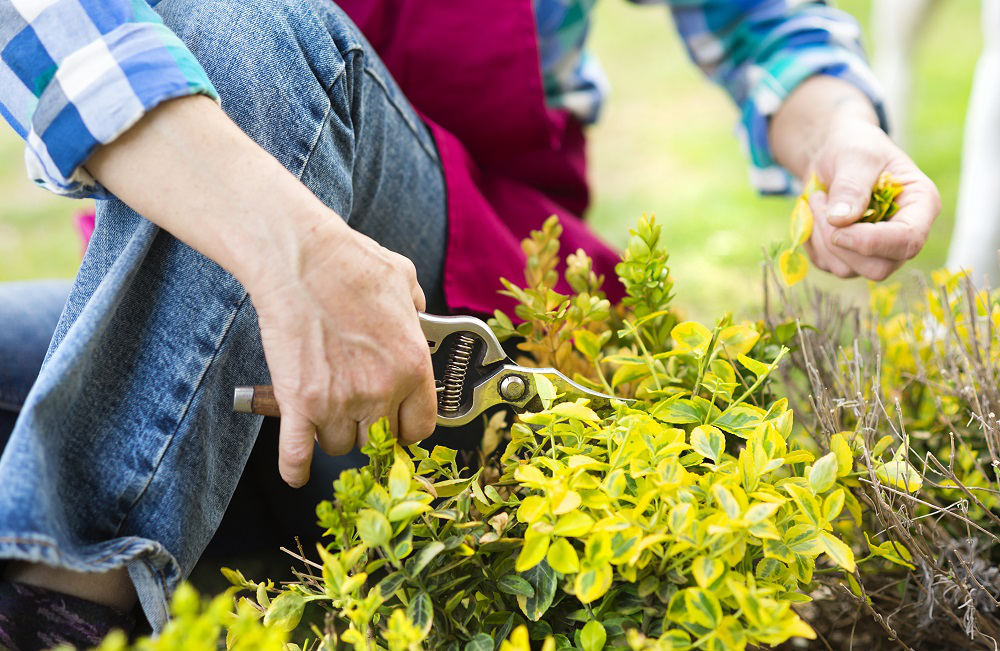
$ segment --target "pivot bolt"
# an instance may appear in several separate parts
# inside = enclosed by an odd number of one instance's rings
[[[513,402],[523,397],[526,391],[526,384],[523,378],[517,375],[510,375],[501,379],[500,386],[500,394],[505,400]]]

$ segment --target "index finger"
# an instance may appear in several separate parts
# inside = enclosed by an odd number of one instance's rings
[[[280,475],[285,482],[294,488],[298,488],[306,484],[309,478],[316,434],[315,426],[307,419],[294,413],[283,414],[280,423],[279,442],[278,446],[279,454],[278,463]]]

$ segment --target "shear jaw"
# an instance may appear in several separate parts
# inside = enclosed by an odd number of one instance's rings
[[[465,403],[459,412],[438,413],[438,424],[456,426],[468,423],[493,406],[504,404],[523,412],[538,396],[537,377],[543,375],[552,383],[559,393],[569,396],[589,399],[591,408],[600,409],[611,407],[617,401],[627,404],[635,401],[628,399],[622,399],[593,391],[573,381],[554,368],[532,368],[511,364],[505,364],[494,373],[484,379],[473,387],[471,399]],[[536,404],[535,408],[541,408],[541,404]]]

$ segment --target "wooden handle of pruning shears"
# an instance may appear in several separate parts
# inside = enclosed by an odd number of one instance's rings
[[[281,417],[280,409],[274,394],[273,385],[241,386],[235,389],[233,408],[235,412],[256,414],[273,417]]]

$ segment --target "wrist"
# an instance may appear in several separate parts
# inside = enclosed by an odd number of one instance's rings
[[[317,209],[286,213],[276,220],[274,214],[259,228],[253,228],[243,236],[249,239],[249,245],[227,255],[232,261],[231,265],[223,264],[247,289],[251,295],[258,296],[298,283],[314,268],[318,259],[335,255],[335,251],[351,238],[352,230],[338,215],[324,206]]]
[[[866,95],[853,85],[838,78],[827,75],[817,75],[806,80],[793,90],[772,118],[770,128],[770,143],[774,160],[800,178],[808,175],[814,157],[836,134],[860,125],[879,128],[879,119],[874,107]]]

